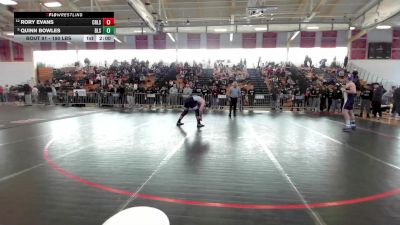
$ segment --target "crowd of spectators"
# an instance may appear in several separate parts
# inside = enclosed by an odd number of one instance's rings
[[[242,60],[237,64],[225,63],[221,61],[215,62],[211,74],[207,75],[202,64],[176,63],[166,64],[161,62],[150,65],[149,61],[140,61],[135,58],[129,63],[125,61],[120,63],[115,61],[107,67],[93,67],[88,64],[77,70],[64,72],[50,80],[31,86],[27,84],[15,86],[8,85],[0,86],[0,101],[14,101],[22,98],[28,105],[37,102],[41,99],[48,99],[49,104],[54,104],[53,99],[59,93],[85,88],[89,92],[116,94],[120,96],[129,95],[136,93],[155,94],[176,96],[180,95],[185,96],[192,94],[200,94],[208,96],[210,108],[219,108],[226,105],[226,100],[221,100],[219,96],[224,96],[234,81],[238,82],[243,97],[241,104],[253,105],[255,93],[249,80],[249,75],[247,71],[246,60]],[[300,87],[298,77],[293,77],[286,64],[276,64],[272,62],[260,63],[258,69],[267,86],[268,90],[271,95],[274,110],[282,110],[285,106],[295,110],[305,109],[318,112],[340,112],[344,103],[342,85],[345,78],[349,72],[336,66],[316,68],[312,67],[312,62],[307,61],[310,65],[306,64],[299,68],[304,77],[308,81],[306,87]],[[394,87],[387,92],[380,84],[367,84],[359,79],[357,71],[353,71],[352,75],[361,99],[361,117],[364,113],[368,117],[372,106],[374,115],[382,116],[379,105],[389,105],[389,98],[394,104],[392,113],[400,113],[400,90]],[[173,96],[170,101],[175,101]]]

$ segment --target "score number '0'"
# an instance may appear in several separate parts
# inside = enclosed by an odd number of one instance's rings
[[[114,18],[103,18],[103,26],[114,26]]]

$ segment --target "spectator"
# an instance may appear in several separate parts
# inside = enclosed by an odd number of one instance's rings
[[[218,97],[219,93],[219,91],[217,87],[218,86],[213,86],[213,88],[211,92],[212,98],[212,107],[213,109],[217,109],[218,107],[219,101]]]
[[[334,90],[330,85],[327,90],[327,97],[328,103],[327,112],[329,113],[333,102]]]
[[[334,90],[333,96],[332,99],[332,105],[333,113],[335,113],[337,109],[339,113],[340,111],[341,113],[341,106],[342,102],[341,102],[343,98],[343,94],[340,88],[340,84],[337,84]]]
[[[328,92],[327,87],[324,85],[321,91],[320,98],[320,111],[323,112],[325,112],[323,111],[327,108],[326,105],[327,98]]]
[[[50,84],[46,84],[48,85],[45,85],[45,91],[46,91],[49,102],[49,105],[54,105],[53,96],[52,86]]]
[[[299,110],[300,112],[300,107],[302,107],[303,95],[302,95],[299,87],[297,87],[294,92],[293,95],[294,96],[293,99],[292,107],[291,111],[293,111],[294,107],[296,107],[298,112]]]
[[[189,84],[186,84],[185,88],[183,90],[183,97],[184,99],[187,98],[191,95],[193,91]]]
[[[373,93],[371,89],[370,85],[366,84],[361,90],[361,107],[359,116],[362,117],[363,117],[363,112],[365,111],[368,119],[370,117],[369,115],[371,106],[372,96],[373,98]]]
[[[311,95],[312,103],[312,107],[311,105],[312,111],[313,111],[317,112],[320,108],[320,103],[321,99],[320,101],[321,94],[320,90],[318,86],[315,86],[317,87],[311,89]]]
[[[174,85],[169,89],[170,99],[170,105],[175,106],[177,106],[178,88],[177,90],[176,84],[172,84]]]
[[[358,71],[354,70],[352,73],[353,75],[353,79],[356,86],[357,91],[359,91],[361,89],[361,85],[358,75]]]
[[[39,91],[37,87],[38,86],[34,86],[32,89],[32,98],[34,103],[37,104],[39,103],[38,97],[39,95]]]
[[[400,86],[396,89],[395,90],[393,95],[393,99],[394,103],[393,107],[395,110],[394,117],[399,118],[400,116]],[[396,114],[397,112],[397,115],[395,115]]]
[[[255,95],[256,94],[254,90],[254,87],[252,86],[251,85],[248,91],[248,99],[249,105],[252,109],[254,103]],[[246,64],[246,61],[245,62]]]
[[[119,96],[119,102],[117,103],[121,104],[121,107],[124,108],[125,100],[125,87],[122,85],[118,85],[116,93],[117,92]]]
[[[4,93],[3,96],[4,102],[8,102],[9,101],[9,97],[10,89],[8,85],[5,85],[4,89]]]
[[[4,89],[0,84],[0,102],[3,102],[4,100],[4,96],[3,98],[4,94]]]
[[[382,109],[381,111],[382,99],[383,95],[386,91],[382,86],[377,83],[373,84],[374,87],[372,101],[373,115],[375,119],[377,117],[377,113],[379,115],[378,120],[381,118],[382,118]]]

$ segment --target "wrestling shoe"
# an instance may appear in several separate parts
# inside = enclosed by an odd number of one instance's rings
[[[352,131],[352,127],[345,127],[341,130],[343,130],[343,132],[351,132]]]
[[[200,123],[198,123],[197,126],[197,128],[200,128],[206,126]]]
[[[181,122],[177,122],[177,124],[175,125],[180,126],[185,124]]]

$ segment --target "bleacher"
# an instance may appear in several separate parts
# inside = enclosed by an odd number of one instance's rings
[[[198,77],[199,84],[201,88],[202,87],[205,85],[208,85],[209,79],[211,79],[213,75],[213,69],[203,69],[203,70],[202,74]]]
[[[267,94],[268,92],[268,88],[264,80],[261,75],[261,71],[257,69],[248,69],[249,79],[250,83],[253,85],[255,93],[260,94]]]
[[[311,85],[312,81],[307,79],[305,73],[302,71],[297,67],[293,65],[291,65],[286,68],[291,72],[291,75],[292,79],[296,82],[302,92],[304,93],[307,88]]]

